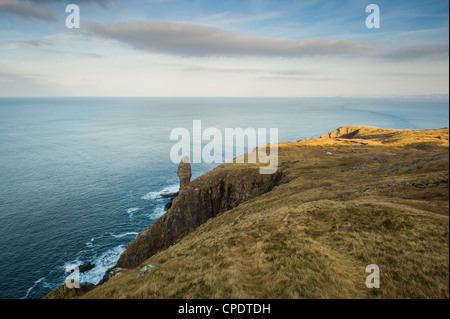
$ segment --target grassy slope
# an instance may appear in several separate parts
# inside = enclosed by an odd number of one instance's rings
[[[171,247],[154,255],[141,265],[161,265],[159,270],[137,278],[140,267],[126,270],[103,285],[86,294],[83,298],[449,298],[449,246],[448,129],[419,131],[386,130],[361,126],[355,139],[315,139],[279,144],[280,168],[285,174],[284,184],[205,223]],[[381,289],[371,291],[365,287],[365,267],[370,264],[378,264],[381,271]],[[228,164],[218,169],[235,169],[246,165]]]

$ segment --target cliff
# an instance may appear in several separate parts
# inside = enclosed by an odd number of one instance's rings
[[[189,184],[185,184],[179,194],[175,199],[169,211],[152,225],[140,233],[136,239],[128,246],[126,251],[120,257],[116,267],[125,268],[132,268],[136,267],[155,253],[174,244],[180,239],[210,219],[222,213],[231,209],[248,200],[270,191],[280,180],[281,174],[265,175],[259,175],[259,169],[249,168],[234,171],[230,170],[216,169]]]
[[[319,138],[279,144],[279,167],[277,173],[268,176],[259,174],[258,164],[225,164],[193,181],[181,190],[171,209],[153,225],[141,232],[122,255],[116,267],[122,268],[119,276],[112,276],[110,280],[85,294],[80,298],[449,298],[449,260],[449,190],[448,186],[449,156],[449,129],[429,130],[397,130],[358,126],[342,127]],[[381,268],[382,289],[369,289],[365,287],[366,266],[370,264],[376,264]],[[148,268],[153,271],[147,273],[140,271]]]

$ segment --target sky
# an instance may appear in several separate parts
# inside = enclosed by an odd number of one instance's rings
[[[449,2],[438,0],[421,1],[415,0],[221,0],[91,0],[0,0],[0,97],[82,96],[253,97],[449,97]],[[80,28],[66,28],[66,5],[76,3],[80,9]],[[370,15],[365,8],[372,3],[378,5],[380,12],[380,28],[366,28],[366,18]]]

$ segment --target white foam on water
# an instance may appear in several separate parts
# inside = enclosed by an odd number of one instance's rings
[[[55,288],[53,284],[52,286],[52,284],[48,282],[44,282],[43,285],[44,287],[48,289],[52,289]]]
[[[46,277],[43,277],[35,281],[33,285],[28,289],[26,295],[23,297],[19,299],[26,299],[31,291],[42,281],[45,280]]]
[[[116,235],[118,234],[108,233],[108,234],[115,238],[122,238],[124,237],[134,235],[132,236],[136,236],[139,234],[136,232],[129,232],[121,234]]]
[[[141,208],[129,208],[127,211],[128,214],[131,214],[137,211],[141,210]]]
[[[92,270],[85,273],[81,274],[81,282],[87,282],[97,284],[103,277],[106,271],[112,267],[116,264],[121,254],[125,251],[127,245],[120,245],[106,251],[94,259],[92,263],[96,265]]]
[[[90,239],[90,241],[85,244],[87,247],[92,248],[94,246],[93,243],[95,240],[100,239],[104,237],[104,235],[102,235],[100,236],[94,237]]]
[[[106,251],[99,255],[96,255],[91,261],[92,264],[96,264],[94,268],[87,272],[79,274],[79,279],[81,283],[92,283],[97,284],[103,277],[106,271],[114,266],[117,262],[121,254],[125,251],[126,247],[125,245],[120,245]],[[81,261],[75,260],[64,265],[65,270],[71,270],[75,266],[79,266],[83,264]],[[64,283],[69,277],[74,278],[73,274],[65,276]]]
[[[69,262],[66,262],[63,267],[65,272],[68,273],[70,273],[76,266],[80,266],[84,263],[77,259],[74,260]]]
[[[145,195],[146,196],[141,197],[141,199],[148,200],[152,200],[156,199],[160,196],[162,195],[166,195],[175,193],[179,191],[179,185],[176,184],[176,185],[169,186],[158,192],[150,192]]]
[[[156,207],[152,213],[147,216],[151,217],[149,218],[156,219],[160,217],[165,214],[164,206],[162,205],[160,205]]]
[[[106,251],[98,256],[97,254],[89,261],[96,266],[89,271],[84,273],[80,273],[78,278],[81,283],[92,283],[97,284],[103,277],[106,271],[114,266],[117,262],[120,256],[126,248],[126,245],[120,245]],[[162,195],[172,194],[179,191],[179,185],[171,185],[157,192],[150,192],[141,198],[145,200],[155,200]],[[66,273],[63,284],[69,277],[74,278],[74,275],[70,271],[76,266],[80,266],[85,263],[77,259],[64,264],[63,268]],[[164,205],[159,205],[147,216],[155,220],[165,214]],[[105,234],[117,238],[122,238],[128,236],[137,236],[138,232],[128,232],[120,234],[109,233]],[[104,234],[100,236],[91,238],[85,245],[89,248],[93,248],[95,240],[103,238]],[[142,208],[134,207],[127,209],[127,213],[133,217],[133,213],[143,209]],[[40,281],[45,280],[42,278],[30,288],[24,298],[28,296],[30,292]]]
[[[99,255],[95,254],[89,261],[96,266],[93,269],[85,273],[79,274],[79,277],[75,278],[82,283],[96,283],[102,279],[105,273],[109,268],[113,267],[119,258],[121,253],[125,250],[125,245],[119,245]],[[91,238],[85,245],[89,248],[93,248],[95,240],[103,238],[106,236],[110,236],[118,239],[129,236],[137,237],[138,233],[136,232],[127,232],[119,234],[108,232],[103,235]],[[77,258],[64,264],[62,268],[64,269],[65,275],[64,281],[70,277],[74,278],[72,273],[69,272],[77,266],[81,266],[88,261],[83,258],[83,262],[80,257]],[[77,254],[80,255],[87,251],[82,250]]]

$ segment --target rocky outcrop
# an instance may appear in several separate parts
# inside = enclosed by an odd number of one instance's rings
[[[80,288],[69,288],[64,284],[59,286],[50,292],[45,296],[44,295],[43,299],[72,299],[77,298],[81,296],[95,288],[95,284],[88,284],[84,285],[84,284],[80,285]]]
[[[173,205],[173,201],[168,202],[166,205],[165,203],[164,210],[164,211],[168,211],[172,206]]]
[[[102,278],[97,284],[97,285],[101,285],[109,280],[111,272],[116,269],[116,267],[112,267],[108,269],[107,270]]]
[[[167,194],[162,195],[157,199],[167,199],[171,200],[169,202],[165,204],[164,209],[164,211],[168,211],[172,206],[173,202],[174,199],[178,196],[179,192],[175,192],[177,193]]]
[[[329,133],[323,134],[322,134],[320,138],[323,139],[344,138],[354,138],[359,132],[360,131],[358,126],[344,126],[346,127],[341,127]]]
[[[43,299],[74,299],[80,297],[97,286],[89,282],[89,284],[81,284],[79,288],[68,288],[65,283],[61,285],[49,292]],[[89,271],[95,267],[96,265],[89,262],[85,263],[85,264],[78,266],[78,272],[83,273]],[[113,269],[111,268],[105,275],[109,278],[109,272]],[[75,272],[75,267],[74,269],[70,269],[69,273]],[[102,279],[102,281],[98,284],[105,282],[106,280]]]
[[[183,157],[178,167],[178,171],[177,174],[180,180],[180,189],[181,189],[186,186],[189,185],[191,177],[192,177],[191,171],[191,167],[188,155],[187,156],[187,152]]]
[[[96,265],[95,264],[91,264],[91,262],[89,262],[80,266],[79,267],[79,272],[82,273],[89,271],[94,268],[95,268]]]
[[[134,268],[159,251],[167,248],[208,220],[247,201],[271,190],[278,185],[282,177],[280,172],[270,175],[261,175],[258,169],[253,168],[237,169],[228,169],[218,168],[183,187],[173,203],[171,209],[151,226],[142,231],[121,256],[116,266],[123,268]]]
[[[91,262],[88,262],[82,265],[76,267],[78,267],[78,271],[79,273],[83,273],[89,271],[94,268],[95,268],[96,265],[95,264],[91,264]],[[69,272],[71,273],[75,272],[75,268],[72,269],[71,268]]]
[[[159,266],[152,265],[148,265],[143,267],[142,267],[138,274],[138,278],[139,277],[146,275],[146,274],[157,270],[161,267]]]

